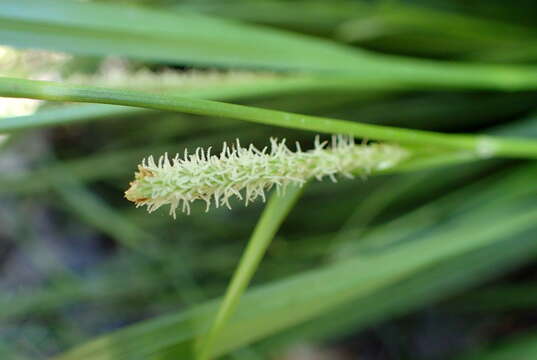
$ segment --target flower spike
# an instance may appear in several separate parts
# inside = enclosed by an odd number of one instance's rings
[[[251,145],[243,148],[238,139],[232,146],[224,143],[220,155],[212,155],[210,147],[205,151],[199,147],[193,154],[185,150],[182,158],[178,155],[170,159],[167,153],[156,160],[151,156],[143,160],[134,179],[124,196],[138,206],[147,206],[148,211],[152,212],[164,205],[170,205],[170,213],[175,219],[176,210],[180,207],[183,212],[190,213],[190,203],[196,200],[206,201],[206,211],[213,203],[215,207],[224,206],[231,208],[229,201],[232,196],[244,201],[246,205],[258,198],[265,200],[265,191],[275,187],[280,191],[290,184],[301,186],[312,178],[320,180],[327,176],[336,183],[338,176],[353,178],[353,174],[367,175],[372,172],[392,167],[408,156],[407,151],[398,146],[385,144],[355,145],[353,137],[333,136],[331,146],[316,137],[314,149],[303,152],[297,142],[295,153],[285,145],[285,140],[270,139],[270,151],[266,147],[260,150]]]

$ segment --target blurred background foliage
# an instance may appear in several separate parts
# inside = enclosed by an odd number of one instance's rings
[[[536,163],[519,160],[485,160],[476,162],[332,183],[327,181],[310,184],[277,235],[255,277],[256,288],[244,298],[235,324],[226,336],[223,354],[234,359],[339,359],[488,360],[537,358],[537,267],[534,260],[537,253]],[[113,346],[96,343],[64,359],[179,359],[196,336],[184,322],[204,317],[215,305],[190,312],[197,305],[221,296],[263,207],[262,203],[204,212],[203,205],[195,206],[190,216],[169,217],[164,209],[149,215],[122,198],[139,160],[151,154],[173,153],[236,139],[263,147],[271,136],[300,141],[304,149],[312,147],[312,133],[228,120],[105,105],[64,104],[0,98],[0,272],[0,359],[39,359],[57,355],[104,334]],[[537,62],[537,4],[533,1],[436,0],[432,1],[274,0],[156,0],[106,1],[94,12],[85,12],[77,0],[42,2],[39,10],[34,0],[0,2],[0,75],[178,94],[369,123],[456,133],[480,132],[537,138],[537,84],[506,91],[463,78],[464,85],[436,86],[435,77],[404,87],[398,80],[364,81],[345,88],[302,87],[291,81],[304,62],[306,71],[316,52],[290,51],[263,64],[265,46],[284,46],[291,31],[297,42],[305,35],[352,48],[393,56],[390,60],[404,68],[408,57],[500,66],[531,66]],[[174,16],[193,15],[185,24],[178,18],[175,27],[199,26],[192,48],[178,46],[173,52],[147,33],[159,34],[159,24],[148,14],[147,23],[129,23],[130,6],[140,6],[139,11],[157,11],[173,23]],[[104,24],[115,16],[145,35],[129,49],[121,37],[108,37]],[[253,34],[221,33],[211,27],[214,19],[236,25],[253,24]],[[282,43],[254,42],[267,29],[279,29]],[[78,20],[87,23],[79,38],[72,24]],[[294,301],[311,314],[299,319]],[[242,40],[259,52],[241,51]],[[293,56],[292,67],[285,69],[287,56]],[[330,56],[318,63],[330,64]]]

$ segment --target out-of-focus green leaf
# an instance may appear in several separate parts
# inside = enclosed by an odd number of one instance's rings
[[[534,67],[517,67],[441,62],[375,54],[304,35],[227,21],[188,12],[172,13],[124,4],[120,5],[77,2],[66,0],[50,0],[45,3],[38,0],[4,0],[0,6],[0,37],[6,45],[45,48],[92,55],[120,55],[149,61],[179,64],[196,64],[205,66],[267,68],[284,70],[303,71],[329,76],[343,77],[348,82],[354,83],[367,81],[376,86],[380,84],[397,85],[405,84],[432,87],[444,86],[457,87],[510,89],[537,88],[537,76]]]
[[[333,70],[336,65],[356,61],[357,53],[331,43],[299,35],[221,20],[189,12],[173,13],[125,4],[120,5],[76,2],[65,0],[51,0],[46,3],[36,0],[23,0],[19,1],[5,0],[0,7],[1,37],[4,43],[18,46],[45,48],[94,55],[121,55],[146,60],[173,63],[195,63],[208,65],[273,67],[283,69],[296,69]]]
[[[133,250],[145,253],[148,256],[154,255],[152,240],[154,240],[153,236],[129,221],[82,185],[75,177],[64,168],[59,168],[51,184],[60,199],[82,219],[116,240],[122,245]]]
[[[455,311],[472,312],[505,312],[515,310],[531,309],[535,307],[537,303],[537,285],[530,283],[524,283],[522,284],[504,284],[496,285],[471,291],[456,299],[448,303]]]
[[[327,2],[320,0],[293,1],[269,0],[252,2],[244,1],[198,1],[181,2],[172,8],[180,10],[189,9],[220,16],[293,29],[337,37],[342,40],[363,42],[385,38],[392,38],[391,42],[375,42],[374,45],[394,49],[399,47],[403,51],[421,52],[427,54],[444,54],[473,55],[482,59],[499,58],[517,58],[523,52],[518,48],[524,46],[526,53],[531,53],[535,56],[535,45],[531,46],[537,34],[531,28],[487,18],[437,9],[432,7],[419,6],[405,2],[375,2],[344,0]],[[410,39],[414,39],[412,47],[408,46]],[[480,52],[486,51],[486,57]]]
[[[245,295],[236,315],[231,319],[226,332],[218,341],[216,353],[222,354],[282,330],[307,321],[338,307],[369,296],[377,292],[390,287],[441,262],[491,246],[508,237],[515,236],[535,227],[537,216],[537,209],[511,200],[491,210],[484,206],[471,217],[463,217],[450,228],[442,228],[436,235],[432,234],[416,241],[411,241],[384,251],[360,255],[348,260],[252,290]],[[209,322],[215,311],[215,303],[209,303],[180,314],[167,316],[100,338],[64,355],[58,359],[103,359],[142,358],[165,359],[190,356],[194,340],[205,333]],[[507,208],[510,217],[504,216]],[[481,226],[485,220],[488,227]]]
[[[533,359],[537,357],[537,336],[533,334],[522,336],[518,338],[502,344],[480,351],[475,351],[470,355],[455,358],[454,360],[518,360]]]

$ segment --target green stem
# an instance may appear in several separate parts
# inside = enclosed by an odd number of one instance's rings
[[[59,101],[101,103],[139,107],[168,111],[177,111],[194,114],[230,118],[277,126],[327,133],[337,133],[372,139],[409,144],[416,144],[470,151],[482,157],[498,156],[532,158],[537,158],[537,141],[486,136],[456,135],[366,124],[313,116],[304,115],[219,102],[160,94],[154,94],[135,91],[117,90],[12,78],[0,78],[0,96],[30,98]]]
[[[280,196],[273,194],[268,202],[266,207],[253,233],[237,267],[211,327],[206,336],[199,342],[198,360],[210,360],[214,345],[228,320],[234,312],[242,295],[247,287],[276,232],[299,197],[302,191],[302,188],[291,186],[286,189],[285,195]]]

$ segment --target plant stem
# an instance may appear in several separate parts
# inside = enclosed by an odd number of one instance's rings
[[[495,156],[537,158],[537,141],[486,136],[458,135],[358,123],[341,120],[284,112],[213,101],[161,94],[154,94],[135,91],[118,90],[12,78],[0,78],[0,96],[30,98],[59,101],[102,103],[146,108],[169,111],[177,111],[194,114],[230,118],[277,126],[334,134],[336,133],[371,139],[410,144],[428,145],[440,148],[467,150],[484,158]]]
[[[280,196],[272,194],[257,224],[232,278],[212,325],[205,337],[200,340],[197,360],[209,360],[212,354],[213,346],[228,320],[234,312],[242,295],[247,287],[268,247],[281,224],[298,199],[303,189],[295,186],[289,186],[286,190],[285,194]]]

